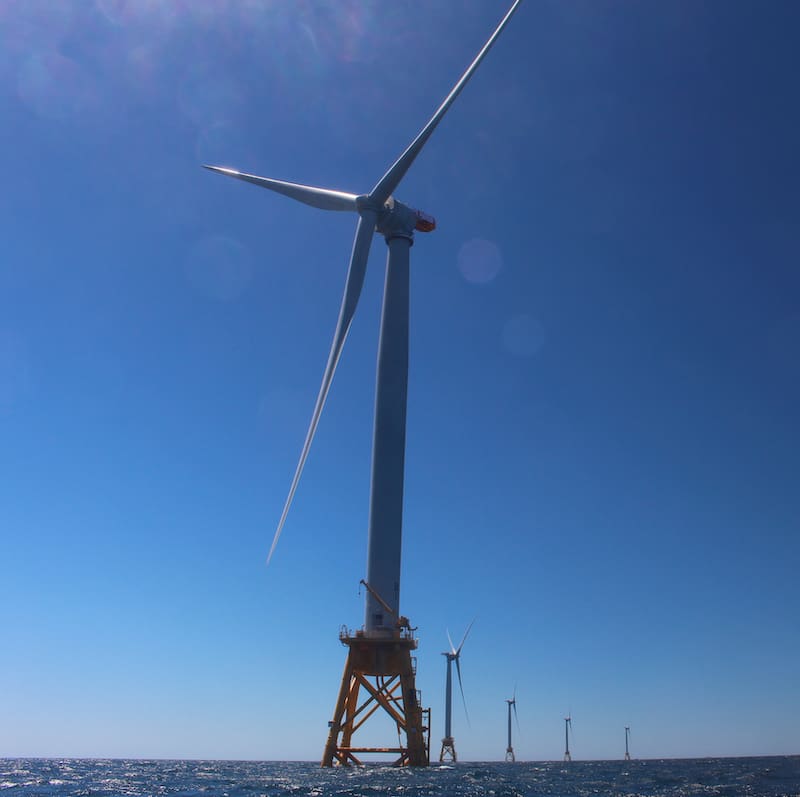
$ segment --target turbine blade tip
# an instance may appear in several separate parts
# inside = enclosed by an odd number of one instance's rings
[[[236,170],[226,167],[218,166],[214,165],[202,164],[203,168],[220,173],[232,175],[236,175],[240,173]]]

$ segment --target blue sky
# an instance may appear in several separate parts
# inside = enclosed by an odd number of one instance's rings
[[[269,569],[264,563],[311,413],[336,319],[355,222],[347,214],[326,214],[200,169],[203,162],[360,193],[369,190],[427,119],[502,16],[506,2],[442,2],[100,0],[69,4],[0,4],[0,135],[5,190],[0,193],[0,528],[1,541],[0,755],[318,759],[345,662],[337,631],[362,623],[374,373],[385,245],[376,238],[362,299],[285,532]],[[420,629],[418,683],[433,712],[433,752],[442,736],[446,629],[456,638],[477,617],[461,663],[472,726],[458,705],[453,732],[462,759],[503,758],[506,702],[516,685],[521,728],[514,744],[521,760],[561,757],[564,713],[574,715],[574,758],[621,757],[627,723],[635,757],[797,753],[800,534],[800,233],[798,211],[797,5],[790,2],[560,2],[527,0],[408,174],[397,196],[437,217],[436,233],[418,236],[412,252],[411,350],[402,608]]]

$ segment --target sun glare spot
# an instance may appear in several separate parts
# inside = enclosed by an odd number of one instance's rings
[[[503,265],[502,255],[498,246],[489,240],[478,238],[467,241],[463,244],[458,254],[458,267],[463,277],[469,282],[476,284],[482,284],[490,282],[497,276]]]

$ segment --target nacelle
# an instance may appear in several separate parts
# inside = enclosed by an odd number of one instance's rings
[[[383,235],[392,234],[401,234],[412,235],[414,230],[422,232],[430,232],[435,229],[436,223],[434,218],[422,211],[415,209],[396,200],[391,195],[384,204],[383,211],[379,216],[375,229]]]

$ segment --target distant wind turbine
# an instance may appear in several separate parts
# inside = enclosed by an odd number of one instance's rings
[[[512,744],[512,729],[511,718],[512,708],[513,706],[514,716],[516,720],[518,729],[519,731],[519,726],[516,705],[516,686],[513,695],[511,699],[506,699],[508,706],[508,723],[507,727],[508,731],[507,737],[508,741],[505,757],[506,762],[515,762],[515,756]]]
[[[440,753],[440,762],[447,760],[455,762],[457,758],[452,733],[452,665],[455,661],[457,672],[458,680],[465,712],[469,722],[460,668],[460,657],[461,651],[473,624],[474,619],[468,627],[457,649],[455,648],[448,630],[447,635],[451,650],[442,654],[446,659],[447,664],[446,675],[445,727],[445,732]]]
[[[564,762],[572,761],[569,746],[569,738],[572,727],[571,723],[572,723],[571,715],[569,715],[563,719],[565,719],[565,747]]]
[[[630,727],[625,725],[625,753],[624,760],[628,761],[631,760],[629,752],[629,741]]]

